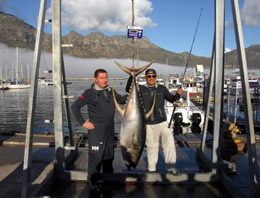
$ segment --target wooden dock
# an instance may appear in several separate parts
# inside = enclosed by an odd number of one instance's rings
[[[103,174],[102,178],[105,183],[104,188],[112,182],[127,183],[131,183],[137,186],[150,185],[178,185],[182,184],[184,189],[202,186],[206,193],[210,197],[229,197],[226,191],[223,195],[223,187],[217,182],[204,186],[207,180],[214,176],[206,172],[202,172],[197,162],[196,154],[196,150],[199,145],[199,138],[193,134],[187,135],[179,135],[175,137],[177,156],[177,161],[176,168],[183,174],[180,176],[174,176],[165,172],[165,166],[163,158],[163,153],[161,149],[159,151],[159,159],[156,173],[149,173],[147,170],[147,165],[146,148],[144,151],[137,167],[128,171],[125,166],[122,158],[120,148],[115,147],[114,174]],[[20,197],[21,193],[21,186],[23,170],[24,134],[15,134],[11,136],[3,135],[0,136],[0,151],[1,158],[0,162],[0,197]],[[34,140],[31,175],[32,179],[32,192],[36,195],[51,195],[55,194],[54,190],[59,184],[55,183],[54,164],[55,155],[54,144],[54,136],[50,135],[35,135]],[[59,191],[62,197],[66,197],[63,192],[68,192],[70,187],[79,184],[78,182],[83,182],[85,187],[81,190],[85,192],[88,187],[86,182],[88,165],[88,149],[85,135],[76,135],[73,140],[79,145],[77,158],[66,167],[66,171],[70,177],[70,181],[64,186],[58,186],[64,190]],[[246,198],[250,188],[249,183],[248,165],[247,154],[235,157],[238,171],[235,176],[224,175],[225,180],[230,180],[230,185],[225,184],[233,194],[237,194]],[[260,143],[257,143],[258,165],[260,157]],[[219,196],[212,196],[209,187],[215,190]],[[66,154],[72,150],[70,146],[66,146]],[[210,150],[206,150],[207,155],[210,159]],[[111,186],[110,188],[115,194],[116,190]],[[80,190],[74,192],[75,196]],[[220,181],[223,181],[220,177]]]

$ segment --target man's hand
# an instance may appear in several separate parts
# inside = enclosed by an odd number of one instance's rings
[[[177,92],[181,97],[183,94],[183,90],[181,86],[177,91]]]
[[[140,88],[139,90],[139,85],[140,84],[136,83],[137,90],[139,93]],[[132,65],[131,70],[135,70],[135,66],[133,66]],[[133,80],[134,80],[134,79],[133,78]]]
[[[82,126],[90,130],[93,130],[94,128],[94,124],[92,123],[88,120],[86,121],[85,122]]]

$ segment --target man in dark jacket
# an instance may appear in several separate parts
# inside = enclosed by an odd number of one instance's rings
[[[112,91],[110,87],[108,87],[108,77],[107,72],[103,69],[99,69],[95,71],[94,77],[95,83],[80,96],[72,105],[72,111],[77,121],[84,127],[88,129],[89,156],[88,161],[88,180],[90,184],[90,187],[92,190],[99,191],[98,183],[97,182],[100,178],[100,172],[102,167],[104,173],[111,173],[113,172],[114,146],[114,124],[115,104],[113,98]],[[82,117],[80,109],[85,105],[87,105],[89,118],[86,120]],[[124,104],[126,100],[127,95],[123,97],[119,95],[115,92],[116,99],[119,103]]]
[[[164,108],[165,100],[172,102],[179,100],[183,92],[182,88],[178,89],[178,90],[175,96],[171,94],[165,86],[157,84],[156,81],[157,78],[155,69],[147,69],[145,73],[145,78],[147,83],[144,85],[139,85],[139,91],[141,94],[143,100],[145,113],[151,109],[153,102],[154,97],[154,93],[156,93],[156,97],[155,106],[153,111],[150,117],[146,120],[147,127],[146,142],[148,162],[148,171],[152,172],[156,172],[156,165],[158,160],[159,144],[159,140],[161,136],[164,158],[165,156],[166,171],[176,175],[180,174],[175,167],[176,159],[176,152],[173,134],[168,127],[167,119],[166,114]],[[133,79],[130,76],[126,87],[126,91],[129,91],[130,86]],[[131,68],[134,69],[134,67]]]

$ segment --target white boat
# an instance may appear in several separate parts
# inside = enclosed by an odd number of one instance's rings
[[[19,61],[18,54],[18,48],[16,48],[16,78],[15,82],[11,82],[7,84],[7,87],[10,89],[23,89],[30,88],[30,84],[27,82],[23,82],[19,81],[18,72],[19,63],[18,59]]]
[[[223,110],[225,118],[229,121],[237,124],[238,125],[244,125],[245,119],[244,107],[243,100],[242,89],[242,85],[240,80],[233,82],[229,91],[227,94],[227,98],[223,106]],[[252,113],[253,117],[254,125],[260,127],[260,83],[258,80],[252,79],[249,82],[250,93],[252,109]]]
[[[137,81],[139,85],[145,85],[147,83],[145,77],[145,75],[141,75],[137,76]]]
[[[234,70],[236,71],[232,72],[230,76],[226,76],[225,78],[224,85],[224,91],[227,92],[227,91],[233,96],[238,96],[242,94],[242,83],[240,74],[239,70]],[[255,89],[259,87],[260,85],[260,83],[255,73],[251,72],[248,72],[248,81],[251,95],[254,94]]]
[[[159,84],[164,85],[165,83],[164,84],[164,79],[162,77],[158,76],[157,77],[156,83],[157,82]]]
[[[145,75],[140,75],[137,77],[137,81],[139,85],[145,85],[147,82],[145,78]],[[164,79],[158,76],[157,77],[156,82],[159,84],[164,85]]]
[[[0,90],[8,90],[9,89],[7,84],[0,84]]]
[[[229,103],[224,103],[223,108],[224,115],[226,119],[227,119],[231,122],[235,123],[244,122],[245,118],[244,108],[243,99],[242,97],[237,97],[235,101],[235,99],[230,99]],[[260,125],[260,104],[259,97],[256,96],[251,98],[252,110],[252,112],[254,124]]]
[[[186,77],[182,80],[182,84],[183,90],[185,90],[192,93],[203,93],[203,89],[204,85],[203,84],[204,78],[199,78],[195,76],[189,76],[191,77]]]
[[[183,90],[183,95],[180,100],[180,105],[176,107],[173,117],[171,127],[175,128],[174,129],[174,133],[177,134],[183,133],[181,134],[196,132],[196,133],[200,133],[203,126],[204,120],[204,113],[201,108],[197,107],[190,99],[191,92],[187,91],[188,90]],[[167,115],[167,121],[170,122],[173,110],[173,104],[169,102],[166,102],[165,106],[165,110]],[[175,95],[177,88],[174,88],[169,90],[171,94]]]
[[[22,83],[10,83],[6,86],[10,89],[25,89],[30,88],[31,85],[30,84]]]
[[[169,86],[170,88],[174,88],[182,86],[183,90],[185,90],[192,93],[203,93],[204,84],[204,80],[205,76],[187,76],[183,78],[181,78],[178,76],[171,76],[169,79]]]
[[[51,79],[39,79],[38,82],[39,85],[44,85],[48,86],[49,85],[53,85],[53,80]]]
[[[178,75],[171,75],[169,79],[169,85],[171,88],[176,87],[180,87],[182,85],[180,79]]]

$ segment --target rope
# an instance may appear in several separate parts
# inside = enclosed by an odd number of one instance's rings
[[[132,26],[134,26],[135,17],[134,8],[134,0],[130,0],[132,1]],[[133,51],[132,62],[132,66],[134,66],[135,52],[135,40],[133,37],[132,41],[133,45]]]
[[[135,17],[134,8],[134,0],[132,0],[132,26],[134,26]]]

